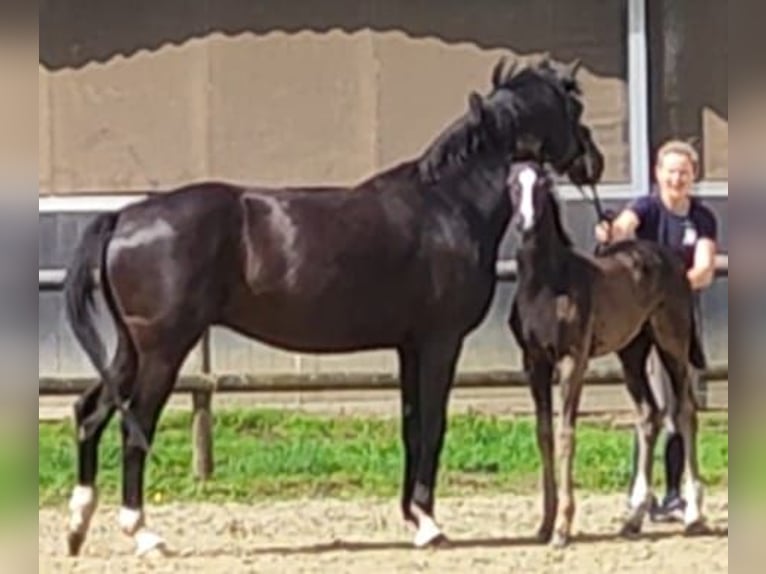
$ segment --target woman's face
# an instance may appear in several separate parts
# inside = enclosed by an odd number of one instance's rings
[[[668,152],[660,159],[656,169],[656,175],[658,183],[663,193],[671,199],[676,200],[684,199],[690,195],[694,182],[695,176],[693,163],[686,154],[675,152]]]

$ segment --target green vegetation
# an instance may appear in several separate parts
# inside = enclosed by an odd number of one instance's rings
[[[402,454],[399,421],[375,418],[314,416],[283,411],[247,411],[221,410],[215,413],[214,446],[215,468],[213,480],[200,484],[191,475],[190,414],[172,413],[163,416],[147,470],[147,500],[156,503],[181,500],[246,501],[264,497],[281,498],[296,496],[397,496],[401,482]],[[533,418],[502,418],[476,414],[451,415],[442,460],[438,494],[442,495],[469,492],[531,492],[539,487],[539,463]],[[632,441],[630,428],[612,428],[605,424],[582,421],[578,424],[575,476],[577,488],[601,491],[623,491],[627,489]],[[39,427],[39,505],[59,504],[68,498],[75,476],[75,447],[71,422],[41,423]],[[700,461],[705,483],[724,486],[728,479],[728,418],[724,415],[703,415],[700,424]],[[121,462],[118,427],[114,420],[106,431],[101,444],[99,485],[103,501],[117,502]],[[659,485],[662,473],[660,465],[654,476]]]

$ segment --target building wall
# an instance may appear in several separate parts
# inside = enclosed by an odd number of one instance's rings
[[[313,11],[293,2],[230,2],[222,4],[207,0],[171,0],[142,10],[143,2],[101,8],[98,2],[87,0],[76,3],[44,2],[41,8],[40,85],[40,194],[119,192],[169,188],[195,179],[218,178],[274,184],[350,184],[421,152],[449,122],[466,111],[470,90],[488,91],[491,69],[501,54],[531,58],[546,50],[558,60],[582,57],[587,120],[595,126],[596,137],[607,153],[607,182],[627,182],[629,175],[624,1],[581,0],[575,3],[550,0],[511,3],[489,0],[472,4],[469,10],[463,2],[393,2],[329,0]]]

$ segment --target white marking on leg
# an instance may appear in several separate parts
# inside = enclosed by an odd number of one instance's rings
[[[688,477],[685,481],[683,497],[686,503],[684,514],[684,522],[685,526],[693,525],[701,521],[702,517],[701,507],[703,494],[701,485],[692,477]]]
[[[119,512],[118,521],[120,528],[125,534],[132,536],[143,524],[143,511],[122,507]]]
[[[414,540],[415,547],[423,547],[429,544],[442,534],[441,530],[430,515],[429,515],[416,504],[411,504],[411,513],[417,519],[418,528]]]
[[[88,486],[76,485],[73,489],[69,503],[70,516],[69,525],[70,532],[84,533],[87,529],[90,521],[96,509],[97,499],[95,488]]]
[[[168,554],[165,542],[159,535],[145,527],[144,522],[144,516],[143,511],[122,507],[119,512],[118,521],[120,528],[125,534],[132,537],[136,545],[136,555],[141,556],[153,550],[158,550],[164,555]]]
[[[520,207],[519,211],[522,219],[522,228],[525,232],[531,229],[534,223],[534,186],[537,180],[537,175],[532,168],[526,168],[519,174],[519,180],[522,190]]]
[[[417,531],[414,540],[414,545],[417,547],[424,547],[433,541],[441,535],[441,530],[430,516],[424,515],[419,520],[418,530]]]
[[[640,469],[637,474],[631,494],[630,500],[631,508],[634,509],[638,508],[647,501],[649,493],[648,483],[643,469]]]

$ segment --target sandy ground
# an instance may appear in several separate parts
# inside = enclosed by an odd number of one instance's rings
[[[411,544],[413,533],[401,520],[397,500],[377,501],[298,500],[287,502],[260,502],[249,505],[178,504],[149,508],[148,523],[166,538],[175,555],[171,558],[136,559],[132,554],[132,543],[117,528],[117,508],[99,506],[81,557],[67,558],[65,541],[66,507],[39,510],[39,572],[107,573],[138,572],[262,573],[273,572],[362,572],[366,574],[394,572],[530,572],[586,574],[615,571],[621,573],[728,572],[728,492],[708,493],[706,507],[712,534],[698,537],[683,537],[680,525],[647,524],[643,535],[634,541],[616,537],[625,497],[579,493],[573,544],[560,552],[532,541],[540,517],[540,502],[538,496],[503,496],[438,499],[437,517],[450,539],[449,547],[416,551]],[[390,392],[230,394],[215,396],[214,408],[267,406],[334,416],[347,413],[397,417],[400,408],[397,393]],[[450,406],[451,413],[471,410],[502,415],[529,413],[532,406],[527,389],[457,389]],[[630,406],[623,388],[585,387],[582,412],[602,417],[606,414],[618,424],[630,423]],[[69,418],[74,397],[40,397],[39,419]],[[711,383],[711,407],[727,405],[728,383]],[[188,396],[173,396],[167,410],[189,409],[191,400]]]
[[[81,556],[73,559],[65,555],[66,508],[42,509],[39,513],[39,571],[88,573],[149,572],[263,573],[268,572],[363,572],[367,574],[393,572],[531,572],[589,574],[604,572],[635,573],[693,572],[697,574],[728,572],[728,492],[718,491],[707,495],[705,508],[711,533],[686,538],[678,524],[647,524],[639,538],[628,540],[616,536],[625,496],[579,493],[573,543],[561,551],[531,541],[540,516],[538,496],[501,496],[439,499],[436,514],[450,540],[448,547],[417,550],[411,546],[412,532],[400,519],[396,500],[381,501],[302,500],[241,505],[186,504],[149,507],[149,524],[164,536],[176,556],[169,558],[134,558],[131,541],[117,530],[117,509],[100,506],[95,516]]]

